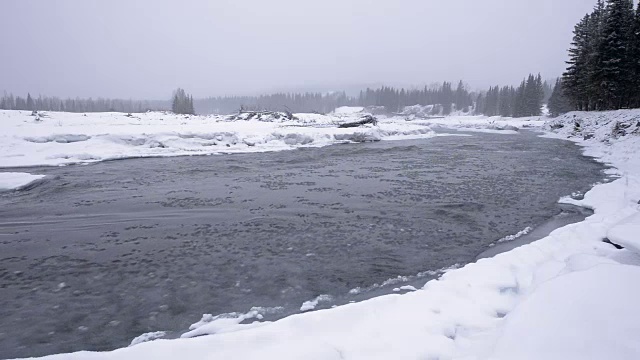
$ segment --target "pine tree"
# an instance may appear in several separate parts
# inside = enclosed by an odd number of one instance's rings
[[[525,97],[526,83],[524,79],[518,88],[517,88],[515,97],[514,98],[514,103],[513,107],[514,111],[514,117],[522,117],[527,116],[527,113]]]
[[[475,104],[474,112],[476,115],[485,114],[485,98],[482,93],[477,96]]]
[[[608,109],[617,109],[628,105],[628,94],[629,86],[628,81],[631,74],[631,62],[629,58],[628,48],[633,24],[633,0],[607,0],[606,17],[603,22],[602,33],[602,41],[599,45],[598,52],[600,59],[597,70],[597,78],[601,80],[600,85],[603,97],[603,108]]]
[[[551,95],[548,102],[548,106],[551,116],[555,117],[562,114],[572,111],[573,107],[566,96],[564,92],[563,86],[562,79],[558,78],[556,82],[555,86]]]
[[[442,88],[442,99],[441,103],[443,108],[443,115],[448,115],[451,113],[453,100],[453,94],[451,84],[452,83],[444,82]]]
[[[35,108],[34,102],[29,92],[27,97],[26,104],[26,110],[32,111],[36,109]]]
[[[513,101],[511,97],[510,87],[506,86],[501,88],[499,94],[499,115],[503,117],[509,117],[513,115],[512,107]]]
[[[531,114],[533,116],[538,116],[542,114],[542,108],[544,96],[544,90],[542,78],[540,72],[535,79],[535,85],[534,98],[530,100],[532,105]]]
[[[640,107],[640,3],[639,1],[635,14],[632,33],[630,38],[629,55],[631,71],[631,77],[630,75],[631,82],[630,97],[631,95],[630,104],[631,107]]]
[[[565,84],[566,94],[577,109],[582,110],[587,110],[587,89],[588,71],[587,60],[589,48],[589,29],[590,15],[585,15],[581,21],[576,25],[573,32],[574,34],[570,49],[568,50],[570,59],[566,62],[568,65],[567,69],[563,75],[563,83]]]
[[[177,114],[195,114],[193,103],[193,97],[186,94],[185,90],[179,87],[174,93],[172,100],[172,111]]]

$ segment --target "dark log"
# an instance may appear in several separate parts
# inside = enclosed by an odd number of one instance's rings
[[[376,125],[377,125],[377,119],[371,115],[364,115],[360,120],[356,122],[344,123],[339,125],[338,127],[341,128],[348,128],[357,127],[369,124]]]

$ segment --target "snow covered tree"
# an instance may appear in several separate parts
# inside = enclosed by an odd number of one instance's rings
[[[172,104],[172,111],[177,114],[190,114],[194,115],[195,114],[193,102],[193,97],[186,94],[185,89],[179,88],[173,93]]]
[[[28,93],[26,103],[26,110],[30,110],[31,111],[35,110],[35,107],[34,102],[30,94],[31,93]]]
[[[485,98],[483,94],[479,94],[476,99],[475,105],[474,112],[476,115],[485,114]]]
[[[630,107],[640,107],[640,3],[639,1],[635,14],[632,29],[632,33],[630,37],[629,55],[631,74]]]
[[[456,110],[463,110],[468,109],[471,104],[471,100],[469,94],[464,85],[462,81],[459,81],[457,88],[454,95],[455,99],[454,101],[456,106]]]
[[[598,74],[597,78],[601,80],[600,85],[603,97],[603,104],[606,109],[618,109],[628,104],[628,92],[630,88],[629,80],[631,73],[631,61],[628,50],[632,31],[634,17],[633,4],[632,0],[607,0],[606,15],[602,29],[602,41],[598,47],[598,53],[600,60],[596,70]]]
[[[452,104],[454,100],[454,97],[451,85],[451,83],[445,82],[444,81],[442,88],[442,95],[441,99],[442,99],[441,103],[443,108],[443,115],[446,115],[445,116],[450,114],[452,109]]]
[[[573,41],[569,50],[568,68],[563,75],[563,90],[575,108],[579,110],[598,110],[617,109],[630,106],[637,106],[634,100],[638,86],[635,82],[636,67],[640,68],[639,60],[640,56],[640,45],[636,48],[640,34],[640,25],[635,24],[639,22],[638,13],[633,11],[633,0],[599,0],[593,12],[585,16],[575,27]]]
[[[514,105],[512,106],[513,110],[513,117],[522,117],[527,116],[525,96],[526,83],[524,79],[517,89],[514,98],[513,97]]]
[[[590,19],[590,15],[586,15],[574,28],[574,34],[570,49],[568,50],[569,54],[568,66],[563,76],[563,82],[567,90],[567,94],[578,110],[582,110],[588,108],[587,103],[587,81],[588,75],[587,58],[589,38],[588,28]]]
[[[504,87],[500,89],[499,96],[498,114],[503,117],[508,117],[513,116],[513,111],[512,107],[513,105],[512,92],[512,88],[508,86],[504,86]]]
[[[563,87],[562,79],[558,78],[556,82],[555,86],[551,95],[548,102],[548,106],[551,116],[555,117],[562,114],[572,111],[573,107],[566,95],[565,95]]]

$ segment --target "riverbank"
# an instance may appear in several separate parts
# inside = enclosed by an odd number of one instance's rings
[[[296,114],[295,118],[229,120],[227,116],[214,115],[204,116],[179,115],[165,112],[151,112],[135,114],[111,113],[78,113],[50,112],[34,114],[26,111],[0,110],[0,120],[4,130],[0,137],[0,168],[29,166],[83,164],[115,159],[268,152],[310,147],[321,147],[335,144],[393,140],[423,139],[437,136],[430,126],[462,127],[473,130],[483,126],[499,133],[512,133],[520,127],[540,127],[542,122],[535,119],[513,119],[487,118],[483,116],[465,116],[425,121],[407,121],[402,117],[381,117],[376,126],[370,125],[353,128],[338,128],[340,124],[358,121],[365,113],[357,112],[322,114]]]

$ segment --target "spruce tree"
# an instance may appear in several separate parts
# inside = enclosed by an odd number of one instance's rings
[[[475,114],[477,115],[481,115],[485,114],[485,96],[484,98],[483,94],[479,94],[476,100],[474,111]]]
[[[600,84],[603,98],[603,109],[618,109],[628,104],[628,95],[629,88],[628,81],[631,74],[631,63],[628,51],[633,23],[633,0],[607,0],[606,15],[603,23],[602,32],[602,41],[598,47],[598,53],[600,57],[597,70],[597,78],[601,80]]]
[[[632,34],[630,38],[629,55],[631,70],[631,77],[630,75],[631,82],[630,97],[631,95],[630,104],[631,107],[640,107],[640,1],[635,12]]]
[[[516,94],[514,100],[514,117],[522,117],[527,116],[525,96],[526,83],[524,79],[516,91]]]
[[[28,93],[26,103],[26,110],[30,110],[31,111],[35,110],[34,102],[30,94],[31,93]]]
[[[562,114],[572,111],[573,107],[566,96],[564,92],[563,86],[562,79],[558,78],[556,82],[555,86],[551,95],[548,101],[548,105],[549,111],[551,116],[555,117]]]
[[[586,14],[579,23],[575,25],[573,40],[569,49],[569,59],[566,63],[569,65],[563,75],[563,83],[565,84],[566,94],[574,105],[579,110],[587,110],[587,104],[588,102],[586,97],[589,72],[587,62],[589,50],[589,27],[591,16]],[[518,106],[518,111],[521,109]]]
[[[193,104],[193,100],[192,96],[187,95],[183,88],[178,88],[174,93],[172,100],[172,111],[177,114],[195,114]]]

